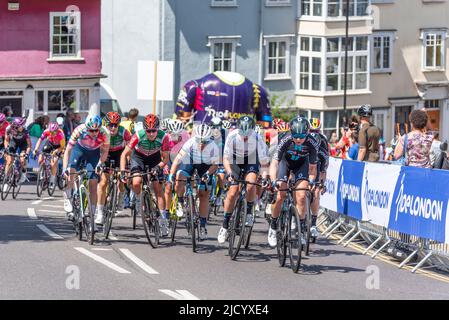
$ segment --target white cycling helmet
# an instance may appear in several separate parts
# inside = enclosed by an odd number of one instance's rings
[[[172,121],[168,122],[167,128],[170,133],[173,134],[181,134],[184,130],[184,125],[182,121],[178,120],[170,120]]]
[[[210,126],[213,127],[222,127],[222,119],[219,117],[213,117],[211,120]]]
[[[212,134],[212,130],[211,127],[205,124],[203,124],[196,126],[194,129],[194,135],[197,141],[200,142],[209,142],[211,138]]]
[[[232,125],[230,121],[227,120],[223,120],[222,123],[222,127],[225,129],[230,129]]]
[[[61,128],[64,124],[64,118],[62,117],[57,117],[56,120],[57,123]]]
[[[262,128],[261,126],[256,124],[254,129],[257,134],[261,135],[262,133]]]
[[[174,120],[170,118],[167,118],[163,119],[160,125],[160,129],[164,130],[164,131],[168,129],[168,126],[171,121],[172,121]]]

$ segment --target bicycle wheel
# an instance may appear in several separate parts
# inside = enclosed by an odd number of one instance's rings
[[[82,240],[83,226],[82,219],[80,219],[81,210],[80,206],[79,195],[75,192],[72,198],[72,202],[74,217],[73,225],[77,236],[80,241]]]
[[[159,228],[159,224],[157,218],[157,206],[154,200],[148,191],[144,191],[142,196],[143,198],[143,206],[141,215],[145,233],[149,243],[153,247],[151,248],[155,248],[158,246],[160,234]]]
[[[112,224],[113,218],[116,212],[117,196],[117,185],[115,184],[110,185],[110,187],[109,194],[106,199],[107,203],[105,212],[105,216],[103,230],[104,235],[105,239],[108,239]]]
[[[13,181],[13,186],[12,195],[13,199],[16,199],[18,195],[21,188],[21,183],[19,182],[20,178],[20,175],[25,173],[21,173],[17,171],[14,172]]]
[[[235,260],[240,250],[243,240],[245,237],[246,209],[246,199],[239,198],[237,205],[235,208],[231,218],[230,224],[229,245],[229,254],[232,260]]]
[[[255,223],[255,215],[254,210],[255,210],[254,206],[252,211],[253,217],[253,225],[251,226],[245,226],[245,236],[243,246],[244,244],[245,249],[248,249],[250,242],[251,237],[254,223]]]
[[[311,240],[312,242],[311,232],[312,220],[312,216],[310,202],[310,196],[311,195],[307,194],[306,199],[306,232],[305,236],[306,244],[304,247],[306,257],[307,256],[309,256],[310,246]]]
[[[65,176],[61,173],[63,172],[58,171],[57,182],[58,188],[62,191],[64,190],[67,184]]]
[[[1,192],[1,199],[4,200],[6,199],[11,189],[12,185],[13,172],[13,168],[14,167],[10,166],[7,173],[4,176],[2,181]]]
[[[294,273],[298,272],[300,267],[301,261],[302,250],[300,226],[296,212],[296,208],[292,205],[289,212],[288,219],[288,226],[287,224],[288,232],[288,237],[290,261],[291,268]],[[296,228],[292,229],[292,221],[294,224]]]
[[[281,267],[284,267],[286,261],[287,255],[288,233],[288,214],[289,213],[284,210],[282,210],[278,220],[277,241],[277,249],[278,261]]]
[[[189,203],[190,213],[189,217],[190,221],[189,223],[191,228],[190,237],[191,235],[192,244],[192,248],[193,252],[196,252],[197,246],[197,239],[199,239],[199,225],[197,219],[198,214],[197,211],[194,196],[190,194],[189,199]]]
[[[170,233],[171,242],[174,242],[175,240],[175,234],[176,232],[178,219],[172,215],[170,217],[169,223],[170,229],[171,235]]]
[[[37,196],[40,198],[42,194],[44,181],[44,167],[41,165],[39,168],[39,169],[36,182],[36,186]]]
[[[92,245],[93,244],[94,236],[94,214],[91,209],[89,205],[89,203],[87,191],[85,188],[80,188],[79,192],[80,196],[79,195],[80,203],[80,208],[81,208],[80,212],[82,216],[82,230],[83,228],[88,242]]]
[[[56,189],[56,184],[54,183],[50,183],[51,175],[51,170],[52,169],[48,168],[47,175],[47,183],[48,181],[47,191],[49,196],[52,197]]]

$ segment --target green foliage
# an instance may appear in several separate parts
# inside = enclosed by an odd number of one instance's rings
[[[274,94],[272,94],[270,99],[270,103],[272,116],[274,118],[280,118],[287,122],[291,120],[299,114],[299,110],[294,106],[294,100],[292,99],[285,103],[287,99],[285,96],[281,96]],[[286,104],[289,107],[285,108]]]

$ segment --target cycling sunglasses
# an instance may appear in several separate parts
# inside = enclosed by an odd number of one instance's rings
[[[112,128],[116,128],[120,125],[116,124],[108,124],[108,127]]]
[[[307,137],[307,133],[302,133],[304,134],[292,134],[293,139],[305,139]]]
[[[153,133],[158,132],[158,129],[147,129],[146,132],[149,133]]]
[[[208,144],[210,141],[210,139],[207,139],[195,138],[196,142],[200,144]]]
[[[95,133],[99,132],[99,129],[88,129],[88,132]]]

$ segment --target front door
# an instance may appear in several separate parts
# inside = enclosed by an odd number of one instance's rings
[[[9,97],[11,98],[4,97],[0,97],[0,113],[4,106],[9,106],[11,107],[13,112],[13,116],[22,116],[22,97]]]

